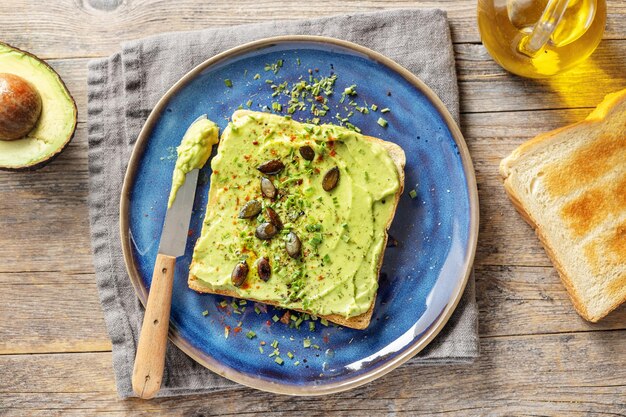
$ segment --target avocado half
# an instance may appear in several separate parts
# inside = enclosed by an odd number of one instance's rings
[[[19,76],[34,86],[41,98],[41,113],[36,123],[30,132],[24,137],[16,140],[0,141],[0,170],[18,171],[23,170],[34,170],[42,167],[55,158],[67,145],[73,137],[77,122],[77,110],[75,102],[59,75],[44,61],[29,53],[4,43],[0,42],[0,73],[7,73]]]

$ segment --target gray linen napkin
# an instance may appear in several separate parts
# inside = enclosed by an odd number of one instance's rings
[[[326,35],[358,43],[386,55],[417,75],[438,94],[458,123],[459,110],[454,57],[446,15],[442,10],[397,10],[372,13],[346,15],[302,21],[283,21],[181,33],[165,34],[123,44],[122,51],[108,58],[94,60],[89,63],[88,92],[90,191],[89,195],[91,234],[97,283],[106,323],[113,347],[113,363],[119,395],[124,398],[132,396],[131,376],[143,311],[125,270],[118,228],[119,198],[123,178],[133,145],[148,114],[167,89],[189,70],[213,55],[240,44],[266,37],[290,34]],[[460,304],[441,334],[413,360],[413,364],[469,363],[478,355],[477,311],[474,280],[472,276]],[[168,396],[210,392],[239,386],[217,375],[192,360],[170,343],[167,350],[165,373],[160,396]]]

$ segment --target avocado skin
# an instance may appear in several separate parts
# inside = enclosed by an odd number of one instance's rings
[[[29,52],[0,41],[0,45],[10,48],[20,53],[31,57],[40,62],[56,75],[61,85],[67,92],[74,110],[74,121],[73,119],[74,126],[72,131],[63,145],[61,145],[58,149],[43,160],[40,161],[33,164],[14,167],[10,167],[0,166],[0,171],[17,172],[35,171],[43,167],[57,158],[61,152],[65,149],[74,137],[76,132],[78,112],[75,100],[70,91],[60,76],[48,63]]]

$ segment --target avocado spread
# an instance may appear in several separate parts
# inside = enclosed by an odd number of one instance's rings
[[[190,272],[210,289],[235,291],[240,297],[278,303],[282,307],[300,309],[319,315],[337,314],[347,318],[367,312],[374,300],[378,285],[379,260],[384,250],[386,228],[394,212],[394,196],[401,186],[399,175],[392,159],[383,146],[355,132],[339,126],[304,124],[277,115],[250,112],[233,114],[233,121],[224,131],[217,155],[213,158],[209,201],[202,231],[195,248]]]
[[[204,116],[190,125],[183,137],[181,143],[177,148],[177,158],[173,174],[171,191],[168,201],[168,209],[173,204],[178,190],[185,183],[186,174],[194,169],[200,169],[204,166],[212,151],[212,146],[218,142],[218,126]]]
[[[76,119],[77,111],[73,98],[56,72],[44,62],[33,55],[0,42],[0,73],[14,74],[24,79],[34,87],[41,99],[41,113],[34,127],[23,138],[9,141],[0,141],[0,169],[14,170],[25,169],[33,169],[43,165],[55,156],[65,147],[72,137],[76,126]]]

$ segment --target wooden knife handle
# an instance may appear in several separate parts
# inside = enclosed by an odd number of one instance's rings
[[[171,301],[176,258],[168,255],[158,254],[156,259],[147,303],[134,365],[132,380],[132,384],[135,394],[141,398],[146,399],[154,397],[160,388],[163,375],[171,305]]]

